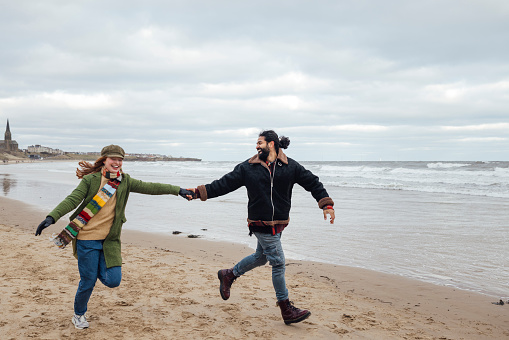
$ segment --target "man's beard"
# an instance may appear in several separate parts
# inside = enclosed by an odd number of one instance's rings
[[[259,151],[258,155],[261,160],[265,162],[265,160],[266,162],[268,157],[270,153],[270,152],[269,148],[260,148]]]

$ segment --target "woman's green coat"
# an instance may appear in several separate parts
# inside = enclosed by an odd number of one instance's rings
[[[178,195],[180,187],[169,184],[145,182],[131,178],[129,175],[124,173],[120,184],[116,192],[117,195],[116,200],[115,215],[111,229],[104,241],[103,248],[106,264],[108,268],[122,265],[121,248],[121,243],[120,239],[122,226],[126,221],[125,214],[125,209],[130,191],[131,192],[154,195],[160,195],[167,194]],[[92,199],[96,195],[100,188],[101,178],[101,172],[84,176],[79,185],[49,214],[55,221],[75,209],[77,210],[71,215],[70,220],[74,219]],[[75,239],[73,242],[73,254],[77,259],[76,244]]]

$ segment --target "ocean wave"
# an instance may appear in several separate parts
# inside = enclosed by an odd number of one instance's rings
[[[502,168],[498,167],[494,168],[494,170],[496,173],[504,174],[502,175],[506,176],[504,175],[509,175],[509,168]]]
[[[410,191],[443,194],[456,194],[474,196],[501,198],[509,198],[509,193],[506,186],[503,188],[498,184],[491,185],[487,188],[478,188],[443,186],[424,186],[406,185],[402,183],[352,183],[344,182],[340,183],[336,182],[324,182],[325,186],[339,187],[344,188],[367,189],[392,190],[401,191]]]
[[[472,165],[469,163],[446,163],[439,162],[435,163],[429,163],[428,162],[427,167],[431,169],[448,168],[456,168],[468,166]]]
[[[342,166],[328,165],[324,165],[319,168],[319,171],[324,172],[334,172],[332,173],[339,172],[381,172],[390,171],[394,169],[386,167],[382,167],[362,166],[363,165],[357,166]]]

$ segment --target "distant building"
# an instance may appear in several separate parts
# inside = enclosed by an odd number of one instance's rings
[[[48,147],[47,147],[40,145],[33,145],[27,147],[27,152],[30,153],[34,153],[38,154],[43,153],[60,155],[65,153],[63,151],[59,149],[55,149]]]
[[[18,150],[18,143],[14,140],[12,140],[11,132],[10,131],[9,120],[7,120],[7,123],[5,135],[5,139],[0,141],[0,152],[17,152]]]

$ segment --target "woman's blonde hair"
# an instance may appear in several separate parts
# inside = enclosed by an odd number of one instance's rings
[[[93,164],[89,162],[85,161],[81,161],[77,164],[82,168],[77,168],[76,172],[77,178],[81,179],[86,175],[99,172],[101,171],[104,165],[104,163],[107,157],[105,156],[101,156],[103,157],[98,158]]]

